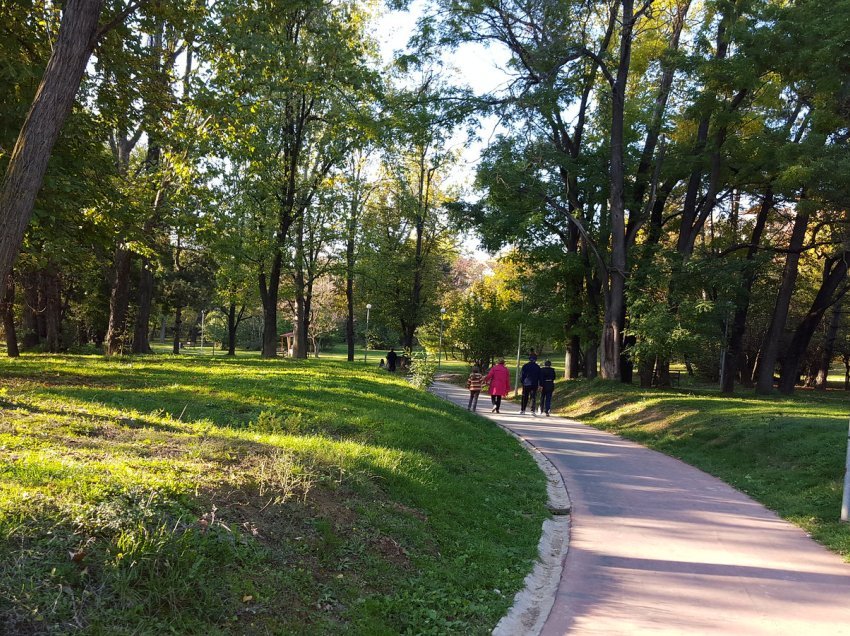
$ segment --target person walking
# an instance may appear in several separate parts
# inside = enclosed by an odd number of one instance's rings
[[[467,380],[466,386],[470,393],[469,401],[467,409],[475,412],[477,408],[477,402],[484,383],[484,378],[480,372],[480,368],[477,366],[473,366],[472,371]]]
[[[398,356],[397,355],[393,348],[391,348],[386,357],[387,363],[387,370],[391,372],[396,372],[396,364]]]
[[[499,413],[502,398],[507,395],[510,390],[510,371],[506,368],[504,359],[500,358],[494,366],[489,371],[484,379],[484,384],[488,384],[488,389],[491,399],[492,407],[491,412]]]
[[[541,390],[540,401],[540,412],[550,416],[551,403],[554,389],[556,375],[550,360],[546,360],[543,367],[540,370],[540,386]]]
[[[521,415],[525,414],[530,400],[532,415],[535,411],[537,402],[537,393],[540,382],[540,368],[536,361],[537,356],[533,354],[529,356],[529,361],[522,367],[520,380],[522,387]]]

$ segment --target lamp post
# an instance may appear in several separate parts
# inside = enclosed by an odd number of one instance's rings
[[[201,327],[201,354],[203,355],[204,351],[205,335],[205,310],[202,310],[201,313],[202,322]]]
[[[846,454],[845,466],[844,483],[840,521],[846,523],[850,522],[850,432],[848,432],[848,444]]]
[[[368,343],[369,328],[369,324],[370,312],[372,306],[369,302],[366,306],[367,312],[366,325],[365,342],[364,359],[364,363],[368,362],[367,361],[369,341]]]
[[[520,360],[521,354],[522,332],[523,327],[522,316],[524,316],[524,287],[521,287],[521,318],[518,333],[518,343],[516,364],[515,385],[515,394],[518,393],[520,377]]]
[[[443,330],[444,316],[446,312],[446,308],[440,308],[440,333],[439,337],[438,360],[438,369],[442,368],[441,367],[441,357],[443,338]]]

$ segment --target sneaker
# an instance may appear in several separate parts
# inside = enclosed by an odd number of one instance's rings
[[[494,405],[491,409],[491,413],[497,413],[498,411],[496,407]]]
[[[520,415],[524,415],[526,414],[525,410],[521,410],[520,413]]]
[[[548,411],[546,411],[546,416],[550,416],[550,412]]]

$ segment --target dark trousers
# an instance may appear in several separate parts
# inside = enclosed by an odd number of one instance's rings
[[[533,412],[536,408],[537,398],[537,387],[527,386],[523,386],[522,393],[521,410],[525,411],[530,399],[531,405],[531,409]]]
[[[498,413],[500,408],[502,397],[501,395],[490,395],[492,404],[496,407],[495,408],[497,413]]]
[[[480,392],[480,390],[470,391],[470,396],[469,400],[468,409],[469,410],[475,411],[477,407],[477,403]]]
[[[540,404],[541,402],[541,409],[547,413],[551,410],[551,405],[553,390],[547,390],[543,387],[541,390]]]

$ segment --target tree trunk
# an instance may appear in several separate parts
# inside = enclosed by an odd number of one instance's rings
[[[17,257],[24,234],[29,222],[37,195],[41,188],[52,150],[67,117],[70,113],[93,47],[103,0],[69,0],[65,4],[57,39],[34,99],[11,154],[0,191],[0,281],[5,280]]]
[[[231,356],[235,356],[236,340],[238,327],[241,322],[245,309],[245,305],[242,306],[237,315],[235,302],[231,302],[227,312],[228,328],[228,351],[227,355]]]
[[[22,280],[24,291],[23,324],[23,336],[22,347],[25,351],[34,349],[40,345],[41,341],[38,323],[38,316],[40,313],[40,306],[37,278],[35,274],[30,273],[23,276]]]
[[[837,301],[834,306],[824,345],[824,348],[817,371],[814,387],[819,390],[825,390],[827,387],[829,373],[831,365],[835,352],[835,344],[842,317],[842,301]]]
[[[354,241],[349,234],[346,246],[346,299],[347,307],[346,330],[347,354],[347,360],[350,362],[354,361],[355,353],[355,335],[354,312],[354,296],[353,291],[354,269],[354,250],[355,246]]]
[[[114,258],[114,274],[110,302],[110,309],[109,324],[106,339],[106,355],[114,355],[122,352],[126,333],[126,321],[129,303],[130,287],[130,276],[131,254],[125,247],[119,246],[116,250]]]
[[[565,379],[576,379],[579,375],[579,366],[581,354],[580,344],[580,337],[577,335],[570,336],[565,356]]]
[[[181,349],[182,323],[183,323],[182,316],[182,307],[179,305],[175,307],[175,315],[174,332],[172,353],[176,355],[180,353]]]
[[[657,378],[657,386],[660,388],[670,388],[672,385],[670,371],[670,361],[669,357],[662,357],[657,360],[655,374]]]
[[[282,264],[282,257],[279,250],[275,250],[275,255],[267,281],[265,272],[261,273],[259,279],[260,291],[263,307],[263,328],[261,358],[275,358],[277,354],[277,306]]]
[[[601,361],[601,374],[604,379],[621,379],[621,359],[623,328],[622,320],[626,313],[625,298],[626,259],[624,126],[625,110],[625,99],[632,47],[632,33],[634,25],[633,0],[623,0],[619,57],[616,78],[612,87],[612,113],[610,138],[611,150],[610,183],[611,263],[609,271],[609,288],[605,294],[606,302],[602,334]]]
[[[294,332],[295,332],[293,357],[297,359],[304,359],[308,358],[309,310],[307,298],[307,286],[305,274],[305,258],[304,243],[305,221],[303,213],[295,223],[295,258],[293,276],[296,315],[295,320]]]
[[[598,373],[597,369],[598,363],[598,357],[597,353],[598,349],[598,342],[590,342],[584,354],[585,362],[585,377],[588,379],[593,379],[597,377]]]
[[[60,283],[55,266],[41,273],[43,301],[44,311],[45,336],[44,347],[48,352],[55,353],[61,349],[61,310]]]
[[[746,269],[743,275],[741,297],[735,311],[733,319],[731,335],[725,354],[724,373],[721,379],[721,392],[730,394],[734,392],[734,383],[737,376],[743,353],[743,344],[749,307],[751,291],[757,274],[753,262],[757,253],[765,226],[768,214],[774,203],[772,188],[768,188],[757,216],[746,257]]]
[[[843,360],[845,367],[844,391],[850,391],[850,356],[844,354]]]
[[[20,354],[18,346],[14,314],[15,288],[13,275],[9,274],[6,278],[6,282],[0,307],[0,312],[2,312],[7,351],[8,357],[19,357]]]
[[[804,200],[797,207],[797,212],[789,244],[789,250],[784,268],[781,282],[769,328],[766,333],[761,350],[756,387],[756,392],[760,394],[770,394],[773,389],[773,378],[780,345],[780,340],[783,333],[797,277],[800,255],[809,221],[809,206]]]
[[[640,388],[651,388],[654,375],[655,361],[651,359],[642,361],[639,365]]]
[[[809,310],[795,331],[786,352],[783,360],[779,384],[779,391],[785,394],[792,394],[798,379],[800,364],[807,350],[812,337],[816,330],[826,310],[830,305],[838,300],[835,296],[839,286],[843,284],[847,277],[850,251],[846,251],[834,257],[828,258],[824,266],[823,282]],[[843,290],[839,292],[839,298],[847,290]]]
[[[132,349],[133,353],[145,354],[153,353],[150,343],[150,319],[154,287],[154,277],[150,267],[149,259],[143,259],[138,282],[138,310],[136,316]]]

